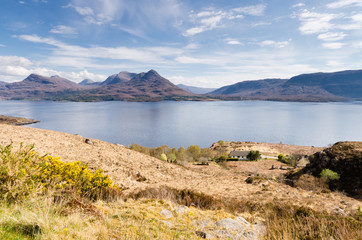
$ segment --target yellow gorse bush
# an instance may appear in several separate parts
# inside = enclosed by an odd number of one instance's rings
[[[22,200],[32,194],[39,194],[51,189],[56,189],[60,191],[67,190],[71,190],[82,196],[92,199],[96,199],[103,194],[113,190],[119,190],[118,186],[113,184],[108,175],[104,175],[103,170],[98,170],[93,173],[89,170],[87,166],[78,161],[70,163],[65,163],[58,158],[47,155],[41,156],[35,153],[33,144],[24,147],[21,143],[19,150],[14,152],[12,144],[4,147],[0,145],[0,200],[13,201]]]

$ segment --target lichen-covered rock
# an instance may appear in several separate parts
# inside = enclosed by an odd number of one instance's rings
[[[160,212],[160,213],[164,218],[169,219],[173,217],[173,215],[171,211],[165,209]]]
[[[239,222],[234,220],[230,218],[226,218],[221,220],[220,220],[215,224],[219,227],[221,227],[227,230],[242,231],[246,230],[245,229],[245,226],[244,226],[240,223]]]

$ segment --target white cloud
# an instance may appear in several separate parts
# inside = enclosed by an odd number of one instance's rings
[[[288,41],[279,41],[279,42],[272,40],[266,40],[262,42],[261,41],[260,46],[264,47],[265,46],[269,46],[277,48],[283,48],[289,45],[290,44],[290,40]]]
[[[13,56],[0,56],[0,67],[1,65],[14,66],[18,66],[25,67],[29,66],[33,64],[29,59],[23,57]]]
[[[94,10],[89,7],[82,7],[76,6],[72,4],[68,4],[68,5],[62,7],[65,8],[72,8],[78,12],[78,14],[82,15],[83,16],[93,16],[94,14]]]
[[[7,47],[3,44],[0,44],[0,47]]]
[[[226,44],[233,45],[242,45],[244,44],[239,41],[235,39],[229,38],[228,38],[224,40],[228,43]]]
[[[63,25],[59,25],[57,26],[56,26],[50,30],[51,33],[67,35],[72,35],[77,34],[77,33],[74,28],[67,26]]]
[[[19,1],[20,4],[25,4],[25,2],[23,1]]]
[[[173,57],[181,54],[182,50],[178,48],[166,47],[143,47],[135,48],[119,47],[107,48],[109,47],[93,46],[88,48],[75,45],[70,45],[54,39],[52,38],[42,38],[36,35],[21,35],[17,38],[27,41],[37,43],[41,43],[53,46],[53,54],[58,57],[60,56],[65,57],[76,57],[86,59],[103,59],[126,60],[138,62],[143,63],[161,63],[165,62],[165,58]],[[73,66],[70,62],[68,66]]]
[[[294,8],[303,7],[306,5],[303,3],[298,3],[296,5],[295,3],[292,7]]]
[[[326,43],[324,43],[321,45],[325,48],[330,49],[339,49],[343,47],[344,45],[344,43],[336,42],[330,42]]]
[[[340,1],[333,2],[329,4],[327,4],[327,7],[330,8],[334,9],[343,7],[351,5],[360,6],[362,6],[362,1],[360,0],[338,0]]]
[[[311,12],[305,9],[299,15],[299,19],[302,23],[302,24],[299,29],[302,34],[311,34],[320,33],[328,31],[334,27],[334,25],[330,22],[334,19],[342,17],[341,16],[341,15],[325,13],[321,13]]]
[[[199,46],[199,45],[195,43],[191,43],[187,45],[183,48],[187,50],[193,49],[197,49]]]
[[[179,56],[175,58],[175,61],[180,62],[178,63],[189,64],[202,63],[204,62],[200,59],[186,56]]]
[[[318,39],[325,41],[337,41],[341,40],[345,38],[346,34],[342,32],[326,32],[328,33],[323,33],[318,35]]]
[[[178,0],[153,0],[155,1],[143,0],[132,1],[124,0],[71,0],[71,3],[63,7],[66,8],[73,8],[87,23],[99,25],[108,25],[120,27],[125,29],[138,29],[149,30],[151,25],[154,29],[156,27],[173,26],[181,15],[181,5]],[[123,24],[127,21],[127,25]],[[139,30],[134,31],[139,33]]]
[[[249,6],[240,8],[235,8],[233,9],[235,12],[242,13],[246,15],[257,16],[263,16],[266,8],[266,5],[262,4],[258,4],[260,5]]]
[[[45,76],[59,75],[60,76],[76,82],[79,82],[86,78],[88,78],[97,81],[102,81],[106,79],[106,75],[99,74],[95,74],[90,72],[86,69],[84,69],[78,72],[67,72],[57,71],[52,69],[41,67],[34,63],[30,60],[26,58],[17,56],[0,56],[0,79],[5,81],[10,82],[20,81],[24,79],[29,75],[33,73],[39,74]]]
[[[185,31],[183,35],[186,36],[192,36],[203,32],[212,30],[220,27],[224,27],[227,21],[231,21],[239,19],[243,19],[246,15],[255,16],[260,16],[264,15],[264,12],[267,6],[263,4],[258,5],[250,6],[239,8],[233,8],[229,10],[217,9],[210,9],[206,10],[196,13],[192,13],[190,16],[192,21],[196,23],[196,26],[190,28]]]

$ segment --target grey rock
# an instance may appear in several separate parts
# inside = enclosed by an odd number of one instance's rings
[[[175,211],[176,211],[177,214],[181,214],[185,213],[188,209],[188,207],[186,206],[178,206]]]
[[[225,230],[216,230],[215,232],[219,238],[226,239],[238,239],[238,237],[232,234]]]
[[[245,229],[245,226],[244,226],[240,223],[239,222],[234,220],[230,218],[225,218],[227,219],[223,219],[215,223],[219,227],[221,227],[227,230],[242,231],[246,230]]]
[[[161,211],[160,214],[162,215],[167,219],[169,219],[173,217],[173,215],[171,211],[165,209]]]
[[[248,240],[258,240],[258,233],[257,233],[253,231],[250,231],[243,233],[243,239]]]

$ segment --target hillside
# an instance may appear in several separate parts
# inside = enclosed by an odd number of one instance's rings
[[[357,70],[353,71],[346,71],[330,73],[322,73],[304,74],[287,79],[268,79],[252,81],[245,81],[220,88],[210,93],[212,95],[238,96],[242,99],[269,100],[294,101],[335,101],[358,100],[362,100],[362,70]]]
[[[87,89],[86,88],[64,78],[58,76],[46,77],[40,75],[34,74],[30,74],[27,78],[20,82],[10,83],[0,87],[0,96],[4,98],[17,99],[40,99],[45,98],[51,96],[60,96],[80,91]]]
[[[267,239],[283,239],[286,235],[290,239],[311,238],[312,236],[323,239],[333,236],[345,237],[351,239],[359,235],[361,222],[348,216],[355,216],[360,201],[348,197],[340,193],[305,190],[288,186],[279,180],[287,171],[285,165],[274,160],[263,160],[256,162],[230,162],[223,167],[217,164],[201,165],[186,164],[178,165],[166,162],[128,149],[121,145],[113,144],[94,139],[88,139],[81,136],[53,131],[6,125],[0,125],[0,147],[12,143],[15,151],[21,145],[35,144],[35,151],[41,156],[46,153],[57,157],[66,162],[80,161],[92,170],[102,169],[121,187],[125,199],[114,202],[97,201],[93,203],[78,199],[54,205],[54,198],[46,199],[39,197],[21,205],[5,206],[0,210],[0,236],[8,236],[15,230],[30,226],[32,230],[28,235],[41,228],[41,234],[52,239],[77,238],[88,236],[105,236],[117,239],[136,239],[140,238],[159,239],[200,239],[213,236],[222,239],[257,239],[265,234]],[[248,143],[249,147],[264,147],[263,151],[272,152],[276,150],[275,146],[261,145],[254,143]],[[226,146],[241,147],[246,143],[233,144],[225,141]],[[302,149],[298,147],[295,150],[304,152],[307,148]],[[306,224],[312,228],[307,232],[305,228]],[[293,146],[289,145],[288,151],[293,152]],[[284,168],[272,168],[281,164]]]
[[[244,181],[250,174],[257,175],[260,168],[265,176],[276,176],[286,170],[270,170],[271,165],[279,166],[283,164],[274,160],[268,160],[264,162],[247,162],[238,164],[246,164],[244,168],[233,167],[235,163],[231,163],[230,170],[214,165],[210,165],[205,167],[192,165],[182,166],[168,163],[128,149],[120,145],[109,143],[94,139],[87,140],[81,136],[52,131],[6,125],[1,125],[0,132],[0,145],[10,144],[10,139],[16,148],[22,142],[26,144],[35,144],[37,152],[42,155],[46,153],[56,156],[67,162],[80,161],[87,164],[93,169],[102,168],[117,183],[127,188],[126,193],[136,192],[142,189],[166,186],[178,189],[188,189],[203,192],[216,197],[263,202],[267,202],[277,198],[279,202],[289,203],[300,206],[308,206],[318,210],[322,209],[333,212],[336,206],[341,206],[340,201],[344,200],[343,208],[347,212],[357,208],[360,202],[337,193],[333,193],[333,198],[328,194],[315,193],[294,188],[275,181],[267,181],[262,184],[250,185]],[[146,181],[136,181],[140,176],[144,177]],[[290,145],[289,152],[293,149]],[[268,145],[264,145],[265,151]]]

